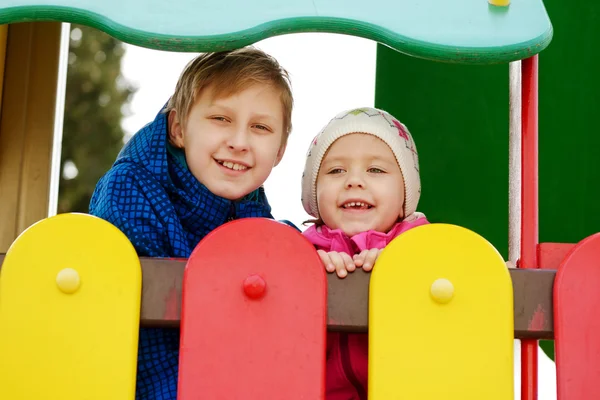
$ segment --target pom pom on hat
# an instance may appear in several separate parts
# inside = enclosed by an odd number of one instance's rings
[[[403,176],[405,188],[404,219],[415,213],[420,196],[421,190],[418,157],[417,149],[410,133],[404,125],[388,113],[382,110],[365,107],[342,112],[333,118],[313,140],[308,150],[304,172],[302,176],[302,204],[307,213],[316,218],[320,218],[317,202],[317,179],[320,167],[326,152],[336,140],[348,134],[357,133],[370,134],[377,137],[386,143],[391,149],[397,161]]]

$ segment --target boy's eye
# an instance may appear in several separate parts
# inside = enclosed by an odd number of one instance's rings
[[[335,168],[331,170],[327,173],[330,174],[337,174],[342,173],[345,171],[341,168]]]
[[[260,130],[264,130],[270,132],[271,130],[270,128],[264,125],[263,125],[257,124],[259,125],[254,125],[254,127]]]
[[[368,169],[368,172],[373,173],[384,173],[386,172],[382,170],[382,169],[374,167]]]
[[[225,117],[221,116],[215,116],[211,117],[211,119],[224,122],[226,122],[229,120]]]

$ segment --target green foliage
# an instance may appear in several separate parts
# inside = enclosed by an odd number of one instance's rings
[[[547,356],[552,360],[555,361],[555,356],[554,341],[552,340],[539,340],[539,345]]]
[[[121,76],[121,60],[124,54],[124,46],[120,41],[98,30],[80,25],[72,25],[67,80],[61,165],[61,175],[59,193],[58,212],[87,212],[90,199],[97,181],[109,169],[123,145],[124,132],[121,127],[122,111],[136,89]]]

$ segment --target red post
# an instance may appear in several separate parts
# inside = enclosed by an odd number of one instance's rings
[[[522,105],[521,122],[522,126],[521,173],[521,242],[519,268],[538,268],[537,247],[539,239],[538,234],[538,61],[538,55],[522,60]],[[521,340],[521,400],[537,400],[537,365],[538,345],[537,340]]]

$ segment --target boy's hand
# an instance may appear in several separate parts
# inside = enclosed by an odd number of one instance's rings
[[[374,248],[369,250],[364,250],[359,254],[354,255],[353,259],[356,267],[361,267],[365,271],[371,271],[374,265],[376,260],[381,253],[383,249],[378,249]]]
[[[317,254],[318,253],[325,267],[326,271],[331,273],[336,272],[339,278],[343,278],[347,276],[348,272],[353,272],[356,268],[355,263],[349,255],[345,253],[341,252],[326,252],[323,250],[317,250]]]

